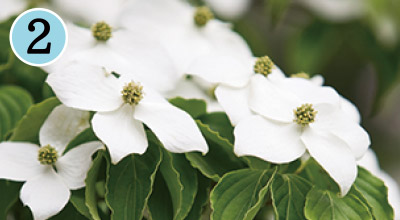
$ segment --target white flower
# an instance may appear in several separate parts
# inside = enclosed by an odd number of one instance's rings
[[[380,169],[380,168],[377,157],[376,156],[372,149],[369,149],[366,153],[358,162],[358,164],[368,170],[374,175],[378,177],[382,180],[383,180],[388,189],[388,200],[394,211],[394,219],[396,220],[400,220],[400,190],[399,186],[394,179],[387,174],[387,173]]]
[[[59,72],[50,74],[47,81],[53,89],[61,101],[68,106],[84,110],[97,111],[92,120],[93,129],[96,134],[107,146],[110,152],[113,163],[117,163],[128,154],[135,153],[141,154],[145,152],[148,146],[146,135],[144,128],[143,123],[150,128],[169,151],[179,153],[191,151],[199,151],[205,153],[208,151],[208,147],[197,126],[191,117],[185,112],[171,105],[148,86],[137,81],[133,81],[131,77],[123,74],[119,79],[113,75],[105,74],[102,68],[98,66],[84,65],[76,63],[72,63]]]
[[[226,19],[234,20],[239,18],[243,16],[248,10],[249,9],[251,4],[251,0],[237,0],[233,1],[231,0],[205,0],[206,3],[220,16]]]
[[[346,21],[359,18],[365,13],[365,1],[359,0],[301,0],[300,2],[317,14],[322,17],[329,20],[341,22],[339,21]]]
[[[276,66],[268,56],[257,58],[254,57],[250,54],[235,54],[230,55],[226,54],[215,54],[202,57],[196,60],[189,68],[188,72],[216,86],[215,95],[219,103],[227,114],[232,124],[235,125],[242,119],[252,115],[248,102],[249,90],[251,86],[250,79],[256,75],[264,75],[269,80],[278,80],[285,77],[281,70]]]
[[[102,147],[101,142],[95,141],[82,144],[66,152],[64,152],[68,144],[76,135],[89,126],[88,120],[90,116],[88,112],[71,109],[61,105],[53,110],[41,127],[39,135],[40,147],[35,144],[24,142],[6,142],[0,143],[0,178],[16,181],[25,181],[20,193],[20,198],[24,205],[29,206],[34,216],[35,220],[44,220],[60,212],[68,202],[70,195],[70,190],[75,190],[84,187],[84,181],[91,164],[91,158],[92,154]]]
[[[111,70],[121,73],[125,73],[134,75],[136,79],[149,84],[158,90],[163,92],[174,89],[174,84],[178,81],[178,77],[176,69],[168,54],[158,42],[152,37],[146,34],[113,27],[104,22],[100,21],[92,25],[92,29],[79,27],[71,23],[67,23],[67,27],[69,34],[69,41],[67,50],[60,59],[51,65],[43,68],[48,72],[51,73],[60,69],[74,61],[81,63],[97,65],[104,67],[106,71]]]
[[[6,20],[7,19],[11,16],[15,15],[18,13],[23,11],[23,10],[27,5],[27,3],[23,0],[3,0],[1,1],[0,14],[0,21]]]
[[[244,55],[251,54],[248,46],[241,36],[231,30],[231,25],[215,19],[211,11],[205,7],[200,7],[196,8],[189,5],[187,2],[179,0],[147,0],[133,3],[129,13],[123,18],[123,27],[133,30],[138,29],[159,37],[159,41],[166,47],[178,70],[178,74],[182,76],[187,73],[187,68],[193,61],[199,57],[214,53],[231,54],[235,53]]]
[[[361,126],[340,109],[340,98],[336,91],[329,87],[320,87],[305,79],[297,78],[288,78],[275,81],[268,80],[260,74],[252,78],[252,85],[249,92],[249,106],[257,115],[246,118],[239,122],[234,131],[235,137],[235,153],[240,156],[251,155],[275,163],[287,163],[300,157],[307,151],[328,173],[340,186],[342,195],[348,192],[357,175],[356,159],[362,157],[370,145],[369,136]]]

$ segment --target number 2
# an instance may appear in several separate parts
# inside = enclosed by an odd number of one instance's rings
[[[29,46],[27,50],[27,53],[30,54],[48,54],[50,53],[51,43],[49,42],[47,43],[47,47],[43,49],[34,49],[35,44],[47,36],[50,31],[50,27],[49,23],[45,20],[40,18],[36,18],[31,21],[28,26],[28,30],[31,32],[35,31],[35,27],[34,24],[38,22],[42,23],[44,25],[44,29],[42,33],[35,39],[32,42]]]

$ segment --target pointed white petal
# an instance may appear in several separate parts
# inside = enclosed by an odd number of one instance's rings
[[[287,163],[295,160],[300,157],[305,153],[306,149],[304,145],[300,140],[301,130],[297,124],[291,123],[287,124],[274,122],[266,119],[260,116],[253,116],[243,120],[236,126],[234,131],[235,139],[234,151],[239,156],[254,156],[273,163]]]
[[[86,175],[90,167],[92,161],[91,156],[98,150],[104,147],[102,143],[97,141],[85,143],[76,147],[69,151],[64,155],[59,158],[56,163],[57,172],[63,180],[67,185],[69,189],[74,190],[81,188],[85,186],[85,182]]]
[[[60,155],[62,154],[65,148],[72,139],[78,134],[90,126],[89,122],[90,114],[89,112],[82,111],[70,108],[63,105],[59,105],[52,111],[42,126],[39,133],[39,138],[41,146],[50,145],[55,148]]]
[[[20,197],[21,201],[30,208],[33,214],[35,220],[44,220],[60,212],[64,208],[68,201],[70,196],[70,192],[68,188],[59,176],[55,172],[51,167],[47,167],[49,168],[39,176],[33,179],[29,179],[23,186],[21,190]]]
[[[250,76],[252,72],[240,59],[230,56],[219,54],[214,55],[207,55],[199,58],[194,61],[189,67],[187,71],[190,74],[195,75],[211,83],[216,83],[214,84],[223,83],[232,86],[236,87],[240,87],[244,86],[248,83]]]
[[[350,189],[355,180],[357,176],[357,166],[356,161],[351,151],[348,147],[347,144],[335,136],[328,133],[316,132],[313,128],[309,127],[310,128],[305,129],[301,137],[301,138],[310,154],[327,172],[339,186],[341,190],[341,195],[345,196]]]
[[[146,134],[142,123],[134,119],[132,106],[125,104],[122,107],[113,112],[101,113],[99,112],[95,114],[92,120],[93,130],[98,138],[105,143],[110,152],[111,158],[114,164],[118,163],[121,159],[130,154],[135,153],[142,154],[146,151],[148,144]]]
[[[257,74],[252,77],[251,81],[249,99],[249,103],[250,109],[270,119],[282,122],[292,122],[294,118],[293,110],[297,107],[301,106],[302,102],[284,88],[280,88],[275,85],[275,80],[273,84],[270,80],[259,74]]]
[[[38,175],[46,168],[42,165],[41,165],[38,159],[38,155],[39,147],[34,144],[18,142],[2,142],[0,145],[0,178],[8,179],[16,181],[25,181]]]
[[[105,73],[104,69],[98,66],[94,66],[75,62],[72,62],[60,70],[52,73],[47,77],[47,82],[52,88],[61,102],[70,107],[91,111],[113,111],[122,105],[123,101],[121,97],[121,92],[123,85],[112,75]]]
[[[219,103],[225,111],[231,122],[233,126],[234,125],[238,124],[242,119],[247,117],[253,115],[249,107],[248,99],[249,93],[249,86],[241,88],[235,88],[227,86],[219,85],[215,91],[215,95]]]
[[[159,139],[166,149],[175,153],[180,153],[194,151],[199,151],[203,153],[208,153],[208,147],[199,129],[193,119],[185,112],[180,109],[173,106],[165,101],[160,101],[155,98],[155,95],[150,95],[148,90],[143,99],[136,107],[134,113],[134,117],[147,125]]]
[[[340,98],[340,103],[342,111],[349,117],[354,121],[357,123],[361,123],[361,118],[360,113],[355,105],[347,99],[343,97]]]

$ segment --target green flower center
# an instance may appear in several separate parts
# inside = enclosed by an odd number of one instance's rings
[[[95,38],[99,41],[104,41],[104,42],[108,40],[112,37],[112,27],[103,21],[99,22],[98,22],[92,26],[91,30],[94,37]]]
[[[131,83],[126,84],[121,92],[122,93],[122,97],[125,103],[132,105],[134,105],[138,104],[143,97],[143,86],[139,84],[141,83],[136,83],[133,81],[129,82]]]
[[[208,22],[208,21],[213,19],[214,17],[213,13],[212,12],[208,7],[204,6],[200,7],[198,7],[195,12],[194,16],[194,20],[195,24],[199,27],[204,27]]]
[[[294,78],[299,78],[310,79],[310,75],[309,74],[304,72],[299,72],[301,73],[292,74],[291,77]]]
[[[274,64],[271,59],[267,56],[262,56],[264,57],[259,57],[256,61],[255,65],[254,66],[254,72],[257,73],[261,74],[265,76],[267,76],[271,73],[274,66]]]
[[[312,104],[304,104],[294,110],[294,113],[295,117],[294,122],[295,122],[303,127],[312,123],[315,121],[316,114],[319,112],[315,111]]]
[[[56,149],[49,145],[47,145],[45,146],[40,148],[38,152],[38,158],[39,162],[43,165],[54,165],[56,162],[58,158],[58,153],[56,150]]]

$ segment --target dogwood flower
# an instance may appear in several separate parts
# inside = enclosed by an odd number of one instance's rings
[[[219,103],[227,114],[232,124],[235,125],[242,119],[251,115],[252,115],[248,102],[249,90],[251,86],[251,78],[257,75],[265,77],[269,80],[273,80],[273,81],[285,78],[285,76],[282,72],[272,61],[268,56],[256,58],[251,55],[246,55],[244,59],[242,55],[215,54],[198,58],[189,68],[188,72],[210,83],[214,84],[215,90],[215,95]]]
[[[33,214],[35,220],[42,220],[47,219],[61,211],[68,202],[70,195],[70,190],[75,190],[84,187],[85,183],[86,174],[90,167],[92,154],[102,147],[102,143],[98,141],[87,142],[65,152],[66,147],[73,138],[84,129],[89,127],[89,113],[68,108],[62,104],[53,110],[40,129],[39,136],[40,146],[26,142],[6,142],[0,143],[0,178],[16,181],[24,181],[20,194],[20,198],[24,205],[29,206]]]
[[[104,21],[100,21],[92,25],[91,29],[79,27],[71,23],[66,24],[69,32],[69,44],[67,49],[62,58],[51,65],[43,68],[50,73],[63,68],[71,62],[75,61],[78,62],[101,66],[108,70],[112,70],[121,73],[132,73],[138,79],[151,85],[159,91],[165,91],[172,90],[178,79],[174,65],[168,54],[158,42],[146,34],[122,29],[116,29]]]
[[[184,1],[178,0],[148,0],[144,1],[138,1],[133,3],[129,13],[123,18],[123,27],[129,29],[138,30],[138,29],[159,37],[159,42],[166,48],[174,62],[180,76],[186,75],[188,66],[200,56],[216,53],[231,54],[235,53],[245,55],[250,54],[248,45],[240,35],[233,31],[230,24],[222,22],[214,18],[212,11],[207,7],[193,7]]]
[[[327,172],[340,186],[342,195],[346,194],[350,189],[357,175],[357,167],[356,160],[364,155],[370,144],[369,136],[365,130],[340,109],[340,97],[335,90],[329,87],[317,86],[308,80],[299,78],[288,78],[275,81],[268,80],[259,74],[252,78],[252,86],[249,92],[249,107],[256,115],[248,117],[239,122],[234,131],[235,138],[234,151],[239,156],[251,155],[273,163],[287,163],[295,160],[308,152]]]
[[[117,163],[123,158],[129,154],[134,153],[142,154],[146,151],[148,144],[144,128],[143,123],[152,130],[162,143],[166,149],[172,152],[179,153],[193,151],[199,151],[205,153],[208,151],[208,147],[199,129],[191,117],[185,112],[173,106],[146,84],[135,81],[128,75],[122,74],[120,78],[116,78],[113,74],[107,74],[100,66],[84,65],[77,63],[72,63],[61,71],[52,73],[48,76],[47,81],[62,102],[68,106],[84,110],[96,111],[92,121],[92,125],[95,133],[107,146],[110,152],[111,158],[113,163]]]
[[[388,200],[394,211],[394,219],[396,220],[400,220],[400,190],[399,186],[393,178],[388,174],[380,168],[378,160],[376,156],[376,155],[372,149],[369,149],[366,153],[361,159],[357,161],[359,165],[370,171],[371,173],[379,178],[384,182],[388,189]]]

